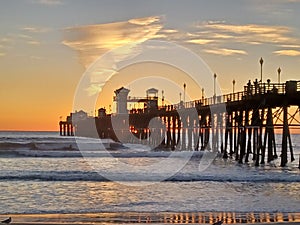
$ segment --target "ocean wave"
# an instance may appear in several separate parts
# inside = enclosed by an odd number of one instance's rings
[[[43,149],[25,149],[25,148],[6,150],[0,150],[0,156],[28,157],[37,157],[58,158],[63,157],[61,158],[68,157],[97,157],[101,158],[105,157],[124,158],[165,158],[169,157],[176,158],[201,158],[205,152],[203,151],[156,151],[148,150],[150,151],[132,149],[120,146],[121,147],[110,146],[107,148],[94,150],[90,147],[83,149],[67,148],[67,146],[60,149],[51,150]]]
[[[55,141],[35,141],[29,140],[31,141],[13,141],[15,142],[10,141],[0,142],[0,151],[6,151],[13,150],[17,151],[22,150],[39,150],[44,151],[42,150],[63,151],[75,151],[80,149],[87,150],[102,150],[107,149],[111,150],[118,149],[122,149],[126,148],[126,147],[119,143],[114,142],[110,140],[98,141],[91,142],[79,140],[77,142],[73,140]]]
[[[35,142],[22,143],[18,142],[1,142],[0,145],[0,150],[15,150],[22,149],[41,150],[50,150],[48,149],[57,150],[72,150],[77,149],[77,148],[76,144],[71,142],[67,143],[59,143],[51,142],[47,143],[45,142],[41,143]]]
[[[96,172],[68,171],[60,173],[54,171],[50,172],[41,173],[17,174],[12,174],[0,175],[0,182],[7,181],[42,181],[47,182],[51,181],[70,182],[86,181],[87,182],[105,182],[109,181],[124,182],[187,182],[222,182],[220,183],[229,182],[235,182],[242,183],[240,182],[251,183],[283,183],[300,182],[300,178],[298,175],[280,176],[277,177],[273,176],[255,176],[257,175],[249,176],[235,176],[202,175],[195,175],[197,174],[189,175],[183,174],[175,175],[165,179],[165,174],[139,174],[135,173],[121,174],[109,174],[105,177],[105,173],[101,174]]]

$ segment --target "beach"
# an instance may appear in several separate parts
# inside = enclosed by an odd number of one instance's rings
[[[13,219],[13,224],[40,224],[44,223],[51,224],[126,224],[148,223],[157,224],[211,224],[222,219],[225,224],[300,224],[300,213],[289,213],[285,214],[279,213],[241,213],[226,212],[220,213],[214,212],[181,213],[168,212],[162,213],[147,213],[127,212],[125,213],[101,213],[79,214],[22,214],[10,215]],[[2,219],[5,215],[1,215]]]
[[[107,151],[103,149],[99,152],[96,147],[94,141],[84,138],[84,144],[90,147],[90,151],[80,152],[75,149],[76,144],[73,137],[60,137],[57,133],[29,132],[9,133],[5,132],[0,138],[1,146],[0,167],[0,219],[2,220],[11,216],[13,224],[125,224],[143,223],[164,224],[174,223],[183,224],[211,224],[219,220],[224,220],[224,224],[289,224],[296,224],[300,222],[300,197],[300,179],[298,165],[294,162],[283,169],[275,163],[258,167],[248,164],[241,165],[230,159],[226,160],[216,157],[207,168],[201,170],[203,153],[199,152],[194,153],[178,152],[171,157],[165,152],[150,152],[141,145],[128,145],[124,148]],[[295,153],[299,154],[299,136],[293,135]],[[74,146],[72,150],[64,149],[70,145]],[[179,165],[184,165],[178,170],[173,170]],[[164,166],[156,167],[163,162]],[[34,144],[35,150],[31,149]]]

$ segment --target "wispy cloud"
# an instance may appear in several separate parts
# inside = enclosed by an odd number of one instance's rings
[[[232,49],[220,48],[218,49],[208,49],[204,50],[205,52],[213,54],[221,55],[225,56],[238,55],[247,55],[247,52],[243,50]]]
[[[0,52],[0,57],[7,55],[5,54],[7,53]]]
[[[273,46],[275,55],[281,55],[298,56],[297,46],[299,46],[300,40],[291,28],[284,26],[275,26],[259,24],[231,24],[224,21],[212,21],[196,23],[187,30],[179,30],[171,28],[164,28],[163,23],[164,17],[160,16],[151,16],[153,17],[136,18],[126,21],[111,23],[71,27],[64,29],[64,44],[78,51],[81,63],[86,67],[92,63],[93,61],[106,52],[113,49],[130,43],[141,42],[151,39],[157,39],[176,42],[185,45],[196,45],[201,46],[201,50],[206,53],[227,56],[239,56],[248,55],[252,46],[259,45],[264,45]],[[127,49],[125,54],[130,54],[131,49]],[[287,50],[275,51],[279,47]]]
[[[238,42],[246,44],[260,44],[265,43],[272,44],[295,43],[299,41],[291,36],[292,31],[290,28],[282,26],[274,26],[254,24],[235,24],[219,23],[207,22],[205,23],[200,23],[196,26],[199,30],[198,35],[204,38],[209,39],[220,42],[226,42],[230,41]]]
[[[284,45],[280,45],[280,47],[287,48],[300,48],[300,45],[290,44],[282,44]]]
[[[138,42],[142,42],[153,38],[157,38],[159,32],[163,26],[161,21],[163,17],[157,16],[152,16],[154,17],[139,18],[126,21],[112,23],[91,25],[83,26],[71,27],[64,29],[64,39],[63,43],[68,46],[78,51],[80,58],[81,63],[87,68],[93,61],[106,52],[115,48],[131,43]],[[130,49],[124,49],[124,54],[130,54]]]
[[[139,25],[149,25],[157,22],[161,22],[162,17],[154,16],[150,17],[138,18],[128,20],[129,23]]]
[[[48,6],[53,6],[60,5],[64,4],[63,1],[59,0],[32,0],[32,3],[45,5]]]
[[[42,43],[39,41],[35,39],[37,39],[34,34],[33,33],[39,33],[41,32],[36,31],[36,29],[30,29],[24,28],[20,30],[24,31],[25,29],[26,33],[24,35],[24,33],[13,35],[14,37],[15,35],[15,40],[18,40],[20,42],[31,45],[39,45]],[[31,34],[29,35],[28,33],[29,33]],[[35,30],[33,31],[31,30]],[[28,32],[26,31],[30,31]],[[32,33],[30,32],[34,32]]]
[[[31,41],[27,41],[26,43],[32,45],[38,45],[42,44],[38,41],[30,40]]]
[[[272,52],[277,55],[284,56],[300,56],[300,51],[296,50],[280,50]]]
[[[206,45],[206,44],[214,42],[213,40],[205,39],[193,39],[185,41],[188,43],[198,44],[202,45]]]
[[[19,34],[18,37],[22,39],[28,40],[32,39],[32,37],[28,35],[23,34]]]
[[[5,44],[13,42],[13,39],[10,37],[4,37],[0,39],[0,43],[4,44],[5,42]]]
[[[50,31],[50,29],[48,28],[35,27],[31,26],[31,27],[29,26],[27,27],[25,27],[21,28],[21,30],[32,33],[44,33]]]
[[[275,48],[279,47],[292,49],[293,48],[298,48],[300,40],[295,33],[293,29],[283,26],[275,26],[256,24],[230,24],[225,21],[210,21],[194,24],[194,30],[186,33],[185,42],[193,44],[200,45],[204,52],[208,53],[227,56],[236,55],[247,55],[253,45],[262,45],[266,44]],[[295,50],[283,50],[274,52],[275,54],[280,55],[298,56],[298,50],[294,49]],[[231,49],[233,44],[238,44],[239,49]]]

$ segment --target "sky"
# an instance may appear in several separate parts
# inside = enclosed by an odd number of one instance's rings
[[[236,90],[242,90],[249,79],[253,80],[260,77],[260,56],[264,59],[263,70],[264,78],[277,82],[277,68],[281,68],[281,81],[292,80],[299,80],[300,50],[300,0],[294,0],[150,0],[18,0],[2,0],[0,4],[0,95],[1,107],[0,130],[57,130],[60,118],[65,118],[73,109],[74,96],[84,73],[96,59],[117,48],[136,42],[141,43],[153,40],[169,42],[186,48],[200,57],[216,75],[222,93],[229,93],[232,89],[232,79],[236,81]],[[112,100],[113,91],[121,86],[134,87],[133,80],[146,73],[144,69],[138,66],[134,68],[126,68],[108,82],[99,97],[105,100],[99,104],[108,107]],[[166,78],[173,76],[181,76],[177,69],[157,66]],[[201,96],[201,91],[188,82],[191,100]],[[179,94],[165,91],[165,97],[176,102],[172,97],[179,99]],[[157,83],[147,82],[160,90],[163,80]],[[144,93],[132,91],[133,95],[139,95]],[[179,78],[178,85],[185,81]],[[212,88],[212,83],[205,88]]]

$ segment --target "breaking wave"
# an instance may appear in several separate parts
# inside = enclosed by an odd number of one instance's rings
[[[68,171],[60,172],[54,171],[40,172],[36,171],[38,172],[12,174],[6,175],[0,175],[0,182],[7,181],[56,181],[75,182],[79,181],[94,182],[105,182],[110,180],[96,172],[88,171]],[[199,175],[193,174],[189,175],[185,174],[177,174],[173,176],[164,180],[166,182],[252,182],[257,183],[261,182],[266,183],[277,183],[300,182],[300,178],[297,174],[286,176],[280,176],[276,177],[270,176],[258,176],[253,174],[252,176],[243,176],[215,175]],[[160,181],[161,175],[159,174],[117,174],[114,175],[110,174],[110,176],[114,178],[114,181],[125,182],[139,181],[146,182]]]

